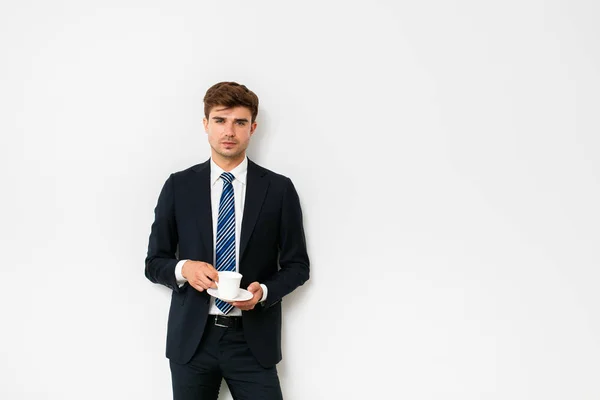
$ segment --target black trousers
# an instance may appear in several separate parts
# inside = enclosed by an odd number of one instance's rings
[[[264,368],[260,365],[252,354],[246,342],[242,328],[230,328],[216,326],[208,322],[199,347],[191,360],[188,364],[183,365],[170,362],[174,400],[217,400],[222,379],[224,378],[232,395],[235,400],[279,400],[283,399],[276,367]]]

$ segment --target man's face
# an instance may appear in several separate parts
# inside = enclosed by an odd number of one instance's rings
[[[210,111],[208,118],[204,118],[203,122],[205,130],[208,135],[208,140],[212,150],[213,159],[216,158],[226,161],[241,161],[245,155],[250,139],[257,125],[256,122],[251,123],[251,111],[245,107],[239,107],[227,108],[223,106],[215,106]]]

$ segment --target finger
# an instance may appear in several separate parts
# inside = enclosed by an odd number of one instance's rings
[[[205,289],[207,289],[213,287],[214,283],[209,277],[203,274],[200,274],[199,278],[198,276],[199,284]]]
[[[248,287],[248,291],[252,293],[253,297],[252,301],[253,300],[256,303],[261,300],[262,296],[263,296],[263,292],[262,288],[258,282],[252,282]]]
[[[191,287],[193,287],[200,292],[203,292],[205,289],[197,283],[195,282],[190,284],[193,286]]]
[[[197,281],[197,285],[201,287],[205,290],[212,288],[214,283],[209,279],[206,277],[199,277]]]
[[[214,268],[211,272],[211,269],[206,269],[201,272],[201,275],[205,278],[205,282],[207,285],[207,287],[213,288],[217,288],[217,286],[214,282],[218,282],[218,273]]]
[[[218,282],[219,277],[217,271],[213,269],[212,271],[210,270],[205,272],[206,276],[212,281],[216,281]]]
[[[218,272],[212,265],[208,263],[204,263],[203,270],[203,271],[205,274],[214,278],[218,276]]]
[[[231,303],[233,306],[239,308],[244,309],[250,307],[252,307],[253,308],[257,302],[253,299],[245,301],[239,301]]]
[[[247,290],[252,293],[254,294],[257,291],[261,289],[261,287],[259,283],[258,282],[254,282],[249,285]]]

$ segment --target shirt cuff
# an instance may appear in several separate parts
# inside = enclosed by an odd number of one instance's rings
[[[186,278],[184,278],[181,272],[182,270],[183,265],[190,260],[181,260],[176,264],[175,271],[175,275],[176,281],[179,287],[182,287],[185,282],[187,282]]]
[[[260,301],[260,302],[264,302],[266,300],[268,292],[266,285],[262,284],[260,284],[261,287],[263,291],[263,295],[261,300]]]

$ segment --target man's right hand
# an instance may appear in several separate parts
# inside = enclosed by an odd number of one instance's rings
[[[218,281],[218,271],[210,264],[205,262],[188,260],[182,267],[181,274],[188,282],[192,287],[201,292],[209,288],[216,288],[214,281]]]

